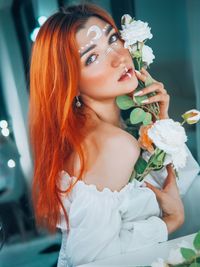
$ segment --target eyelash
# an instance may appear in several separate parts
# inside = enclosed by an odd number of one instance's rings
[[[94,62],[97,58],[98,55],[96,54],[91,54],[87,59],[85,63],[86,66],[88,66]],[[116,31],[116,33],[112,34],[109,39],[109,44],[110,44],[119,40],[119,35]],[[91,61],[89,60],[94,56],[95,56],[95,60]],[[116,37],[116,39],[112,42],[111,43],[111,39],[114,37]]]

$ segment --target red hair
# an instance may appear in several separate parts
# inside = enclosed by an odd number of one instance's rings
[[[116,25],[108,13],[95,5],[87,4],[83,5],[71,6],[63,10],[52,15],[42,26],[38,34],[32,50],[30,73],[30,95],[29,118],[30,139],[32,147],[34,162],[34,167],[32,193],[33,202],[37,224],[48,228],[51,232],[55,232],[56,226],[60,219],[60,208],[62,208],[64,213],[68,229],[69,231],[69,221],[67,213],[60,199],[59,178],[59,173],[64,167],[69,157],[74,151],[79,155],[81,167],[77,180],[80,180],[86,168],[84,152],[81,146],[82,142],[89,132],[89,128],[86,127],[87,123],[87,116],[84,115],[84,103],[81,108],[76,108],[75,103],[75,96],[78,95],[78,83],[80,75],[80,61],[76,39],[76,34],[83,26],[91,16],[95,16],[110,24],[116,29]],[[70,185],[66,191],[66,195],[71,191],[74,185]]]

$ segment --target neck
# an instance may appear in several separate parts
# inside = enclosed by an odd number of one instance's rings
[[[98,119],[99,119],[104,122],[108,123],[116,127],[123,128],[125,128],[124,127],[121,116],[120,115],[120,110],[117,105],[115,99],[111,99],[113,100],[99,101],[95,101],[93,100],[86,103],[84,102],[85,107],[89,112],[90,113],[94,113],[91,115],[93,115]]]

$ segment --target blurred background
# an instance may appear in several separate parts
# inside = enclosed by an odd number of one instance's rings
[[[60,246],[60,233],[50,235],[42,229],[36,229],[32,208],[31,197],[32,170],[33,170],[31,150],[28,138],[28,126],[27,117],[29,98],[29,67],[31,48],[40,27],[46,18],[63,6],[74,3],[78,3],[81,1],[49,0],[0,0],[0,267],[12,267],[37,266],[54,267],[56,263]],[[181,121],[181,114],[190,109],[195,108],[200,109],[200,0],[126,0],[120,1],[112,0],[86,1],[95,3],[104,8],[114,17],[116,23],[120,28],[120,19],[123,14],[127,13],[138,19],[148,22],[152,30],[153,37],[147,44],[153,48],[155,59],[149,70],[152,76],[163,83],[171,97],[169,114],[175,120]],[[196,211],[197,201],[194,197],[194,192],[190,189],[188,200],[185,200],[188,212],[193,210],[193,219],[188,215],[184,226],[170,238],[172,238],[192,233],[200,229],[200,210]],[[188,140],[187,144],[195,159],[200,163],[200,124],[187,127]]]

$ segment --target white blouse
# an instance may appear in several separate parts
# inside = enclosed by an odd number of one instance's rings
[[[62,244],[59,256],[58,267],[70,267],[86,263],[97,260],[103,259],[110,256],[135,250],[150,244],[166,241],[168,236],[168,232],[165,222],[159,218],[160,213],[160,209],[154,193],[149,188],[141,187],[141,183],[135,180],[124,187],[119,191],[112,191],[106,187],[102,192],[96,189],[95,185],[87,185],[82,181],[78,181],[68,197],[61,197],[69,217],[70,229],[68,236],[66,230],[67,228],[63,213],[62,214],[60,223],[56,226],[62,230]],[[75,181],[76,177],[70,177],[69,174],[63,171],[61,174],[62,184],[62,189],[67,188],[70,180]]]
[[[61,219],[57,227],[61,229],[62,233],[62,243],[57,267],[73,267],[77,265],[88,263],[97,260],[104,259],[110,256],[131,251],[156,243],[166,241],[168,237],[168,232],[165,222],[160,218],[161,212],[155,195],[153,191],[146,187],[142,187],[142,182],[138,182],[136,179],[127,184],[119,191],[112,191],[106,187],[102,192],[98,190],[95,185],[87,185],[82,181],[78,181],[70,193],[67,197],[62,194],[62,201],[69,217],[70,232],[67,236],[67,228],[63,213],[61,210]],[[194,179],[197,175],[200,169],[198,164],[193,157],[188,149],[188,157],[186,166],[179,173],[178,185],[181,195],[185,194]],[[166,170],[152,173],[144,179],[161,188],[166,177]],[[61,178],[61,189],[66,189],[71,181],[75,181],[77,177],[70,177],[67,172],[62,171],[60,176]]]

